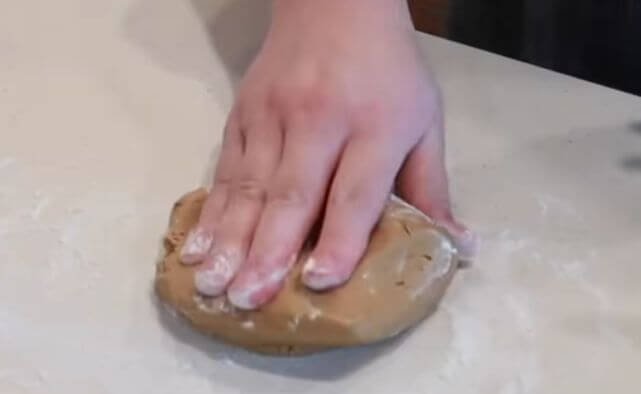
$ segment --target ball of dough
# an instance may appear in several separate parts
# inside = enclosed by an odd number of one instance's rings
[[[161,300],[187,319],[195,329],[229,343],[257,352],[278,355],[306,354],[328,349],[369,344],[390,338],[413,326],[431,314],[436,308],[457,268],[457,254],[449,238],[422,213],[395,197],[390,199],[379,222],[373,232],[366,252],[350,281],[343,286],[328,292],[315,292],[307,289],[300,280],[302,263],[297,264],[286,279],[283,290],[268,304],[258,311],[245,311],[234,309],[223,296],[211,298],[200,295],[196,292],[193,279],[195,267],[182,264],[179,260],[179,253],[187,232],[196,224],[207,193],[203,188],[185,195],[174,205],[165,242],[165,256],[158,265],[154,288]],[[306,257],[303,251],[300,261]]]

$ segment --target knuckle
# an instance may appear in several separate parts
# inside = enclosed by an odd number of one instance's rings
[[[351,115],[352,127],[359,132],[371,132],[375,130],[381,129],[381,125],[385,124],[388,111],[382,100],[375,99],[354,109]]]
[[[214,180],[214,188],[226,189],[229,188],[232,183],[232,181],[230,177],[222,175],[217,174]]]
[[[235,188],[235,193],[237,197],[243,198],[248,200],[257,201],[264,201],[266,193],[265,189],[261,182],[255,179],[251,178],[244,178],[236,183]]]
[[[363,206],[365,192],[360,189],[361,188],[354,187],[350,188],[340,189],[334,191],[329,197],[328,202],[328,208],[343,210],[348,209],[355,209],[359,206]]]
[[[386,199],[378,194],[376,187],[372,187],[371,183],[365,183],[335,190],[328,196],[326,207],[327,211],[332,213],[339,218],[368,217],[376,212],[382,212],[385,200]]]
[[[279,111],[291,114],[300,113],[311,115],[323,114],[327,112],[337,97],[325,83],[321,82],[306,82],[302,83],[280,85],[273,88],[269,96],[268,101],[269,106]]]
[[[285,206],[300,207],[304,207],[309,205],[311,200],[310,193],[300,186],[288,186],[276,189],[270,194],[269,199],[271,203]]]

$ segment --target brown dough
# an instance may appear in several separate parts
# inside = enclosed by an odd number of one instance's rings
[[[362,345],[377,342],[394,336],[423,320],[435,310],[453,276],[458,264],[456,252],[447,236],[433,226],[428,218],[412,207],[396,198],[390,200],[381,219],[373,233],[366,253],[350,281],[345,285],[332,291],[320,293],[309,290],[302,285],[300,278],[301,264],[297,264],[286,280],[284,288],[273,301],[258,311],[243,311],[232,308],[224,296],[212,298],[200,296],[195,290],[193,278],[194,267],[180,264],[179,252],[186,234],[196,223],[207,193],[203,188],[185,195],[174,205],[165,242],[166,255],[158,265],[155,287],[161,300],[179,312],[198,330],[225,341],[256,352],[280,355],[305,354],[332,348]]]

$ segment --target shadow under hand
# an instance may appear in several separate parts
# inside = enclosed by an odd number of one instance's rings
[[[139,48],[150,58],[165,69],[193,78],[208,85],[216,78],[215,72],[217,56],[222,62],[228,78],[235,87],[260,47],[269,25],[271,5],[271,1],[241,0],[191,0],[187,2],[179,2],[168,0],[139,0],[128,12],[124,23],[125,33],[131,42]]]
[[[242,0],[226,1],[215,13],[211,10],[213,1],[209,0],[191,0],[192,5],[206,27],[211,43],[225,66],[228,75],[234,87],[237,87],[244,74],[261,46],[269,26],[271,10],[271,1]]]
[[[623,168],[628,170],[635,171],[641,171],[641,155],[637,156],[630,156],[623,159],[622,158],[621,164]]]
[[[636,155],[628,156],[621,160],[621,164],[624,169],[636,171],[641,171],[641,144],[638,145],[640,154]],[[641,120],[636,122],[632,122],[629,126],[630,130],[637,135],[641,136]]]
[[[163,304],[151,291],[152,302],[156,305],[160,323],[175,339],[203,353],[213,362],[222,362],[235,364],[244,367],[277,375],[316,381],[332,381],[354,373],[374,360],[379,356],[392,351],[402,344],[404,340],[412,330],[393,339],[373,345],[328,351],[306,356],[287,357],[269,356],[251,353],[245,350],[225,344],[215,339],[195,331],[184,318],[180,317],[170,307]]]
[[[131,42],[156,64],[169,71],[192,78],[208,87],[214,86],[218,89],[223,89],[215,68],[222,62],[226,74],[221,77],[228,80],[234,93],[239,82],[260,48],[270,22],[271,1],[241,0],[191,0],[187,2],[177,2],[170,0],[139,0],[128,12],[124,25],[125,33]],[[213,177],[221,146],[215,146],[209,156],[210,160],[203,176],[202,185],[209,185]],[[224,107],[230,106],[227,94],[217,95]]]

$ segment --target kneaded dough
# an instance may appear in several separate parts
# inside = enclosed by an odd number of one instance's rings
[[[334,348],[369,344],[393,337],[423,320],[435,310],[458,266],[457,254],[449,238],[434,226],[429,219],[414,208],[395,197],[391,198],[371,237],[367,251],[349,282],[341,287],[328,292],[315,292],[308,289],[301,282],[301,264],[297,264],[287,278],[283,290],[267,305],[257,311],[244,311],[233,308],[224,296],[211,298],[199,295],[195,289],[193,277],[195,267],[181,264],[179,254],[187,232],[195,225],[207,194],[206,190],[200,189],[183,196],[173,207],[165,243],[165,256],[158,265],[155,283],[155,289],[161,300],[182,315],[199,331],[255,352],[277,355],[299,355]],[[303,251],[300,261],[306,257]]]

